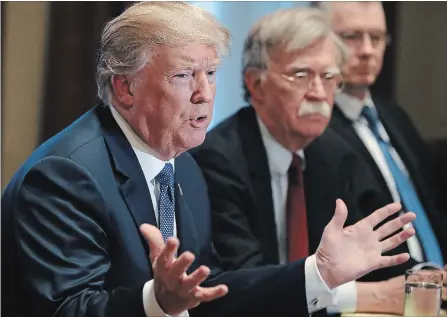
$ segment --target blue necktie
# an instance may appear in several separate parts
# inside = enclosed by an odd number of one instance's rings
[[[443,259],[438,242],[430,224],[428,217],[420,201],[416,191],[411,181],[394,160],[390,152],[391,144],[388,142],[383,140],[378,130],[379,119],[375,109],[364,105],[362,112],[362,116],[366,119],[371,130],[376,138],[393,176],[403,204],[407,210],[415,212],[417,216],[413,223],[425,253],[427,261],[436,263],[443,266]]]
[[[154,178],[159,182],[160,186],[159,211],[159,228],[162,234],[164,240],[166,243],[166,240],[174,235],[175,202],[174,189],[174,178],[173,167],[171,163],[166,163],[162,171]]]

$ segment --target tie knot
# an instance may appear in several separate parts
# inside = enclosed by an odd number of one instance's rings
[[[364,106],[362,110],[361,115],[367,120],[368,124],[372,127],[376,127],[376,124],[377,126],[379,120],[376,112],[373,108],[368,106]]]
[[[293,154],[293,156],[291,164],[288,171],[289,182],[293,185],[299,185],[301,184],[302,174],[302,159],[299,155]]]
[[[289,169],[293,169],[298,172],[302,170],[302,161],[301,157],[295,154],[293,154],[292,161]]]
[[[159,183],[163,185],[174,186],[174,177],[173,168],[172,164],[168,163],[167,162],[161,171],[155,178]]]

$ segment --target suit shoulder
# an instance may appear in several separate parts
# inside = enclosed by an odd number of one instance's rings
[[[24,176],[35,166],[40,162],[47,161],[47,158],[63,158],[72,161],[88,161],[81,159],[86,156],[98,155],[98,149],[104,148],[104,142],[102,137],[100,124],[93,110],[90,110],[66,128],[40,145],[30,156],[19,169],[12,178],[11,183],[20,183]]]

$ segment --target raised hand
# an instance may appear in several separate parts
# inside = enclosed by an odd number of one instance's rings
[[[401,209],[401,205],[397,203],[390,204],[376,211],[367,217],[361,220],[354,225],[343,228],[346,220],[348,211],[346,206],[342,200],[338,199],[334,216],[325,229],[318,249],[316,253],[316,263],[322,277],[330,288],[333,288],[350,281],[355,280],[374,270],[403,263],[409,259],[409,253],[404,253],[392,256],[382,256],[383,252],[393,249],[415,234],[414,228],[408,228],[386,239],[389,236],[417,217],[414,213],[408,212],[384,224],[379,229],[373,230],[381,222]]]
[[[154,286],[155,296],[160,307],[164,312],[170,315],[175,315],[197,306],[202,302],[206,301],[210,301],[223,296],[228,292],[227,286],[223,285],[207,288],[198,286],[210,275],[210,269],[205,266],[201,266],[192,273],[187,275],[186,271],[193,262],[195,257],[191,252],[184,252],[178,258],[174,258],[180,242],[175,238],[169,238],[165,246],[161,233],[157,228],[149,224],[144,224],[139,228],[148,243],[150,248],[150,260],[152,264],[154,277]]]

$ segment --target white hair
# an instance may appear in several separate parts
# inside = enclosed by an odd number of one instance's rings
[[[229,49],[230,35],[229,31],[224,27],[207,11],[196,6],[182,2],[161,2],[149,1],[135,4],[126,9],[122,14],[106,24],[101,36],[101,46],[98,56],[96,76],[96,81],[98,89],[98,95],[105,104],[111,105],[113,98],[113,90],[111,82],[113,75],[120,74],[129,76],[138,73],[150,60],[151,53],[157,45],[165,45],[176,47],[192,43],[196,43],[212,45],[216,50],[220,58],[227,54]]]
[[[244,44],[243,65],[243,76],[250,69],[254,68],[262,70],[266,69],[273,49],[279,48],[283,49],[287,52],[295,51],[304,49],[321,39],[328,38],[332,38],[336,47],[338,54],[337,58],[338,66],[341,66],[347,59],[347,51],[341,40],[332,32],[329,18],[323,11],[315,8],[305,7],[307,8],[295,8],[279,10],[264,17],[253,26]],[[245,95],[245,100],[249,101],[250,95],[248,90],[244,83]]]

